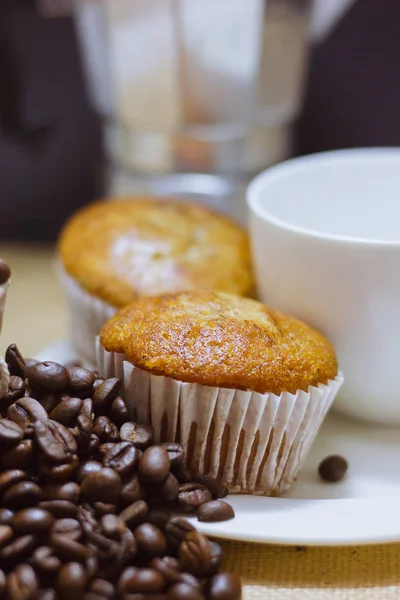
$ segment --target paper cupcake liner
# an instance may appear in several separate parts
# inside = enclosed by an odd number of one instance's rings
[[[156,375],[135,367],[125,359],[125,355],[106,351],[97,338],[96,347],[97,367],[102,377],[117,377],[123,380],[123,392],[131,419],[144,423],[151,423],[154,429],[156,442],[179,441],[186,451],[187,468],[194,473],[199,473],[218,478],[233,493],[248,493],[264,495],[279,495],[285,492],[294,482],[321,424],[343,381],[341,374],[327,383],[292,394],[285,392],[278,396],[272,393],[262,394],[255,392],[213,387],[192,383],[181,382],[167,377]]]
[[[0,286],[0,333],[1,333],[3,318],[5,307],[7,292],[10,283],[10,279],[8,281],[1,285]]]
[[[95,343],[96,337],[104,323],[117,312],[117,308],[90,294],[86,291],[70,276],[66,272],[58,262],[57,267],[58,275],[66,297],[70,331],[70,338],[78,357],[82,359],[90,366],[94,366],[96,358]]]

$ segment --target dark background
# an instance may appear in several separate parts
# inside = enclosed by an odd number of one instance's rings
[[[95,198],[102,190],[102,162],[100,125],[86,100],[73,23],[67,19],[45,20],[35,15],[27,0],[0,0],[0,106],[7,117],[2,124],[5,131],[0,137],[0,209],[1,239],[36,240],[53,240],[65,218],[77,207]],[[296,128],[296,153],[300,154],[329,149],[356,146],[400,145],[400,0],[358,0],[327,40],[312,51],[304,112]]]

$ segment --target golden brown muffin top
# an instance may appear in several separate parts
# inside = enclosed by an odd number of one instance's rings
[[[194,382],[206,385],[256,391],[261,393],[272,392],[276,394],[286,391],[294,393],[298,390],[307,390],[310,385],[317,385],[335,377],[338,371],[337,360],[332,345],[322,335],[301,322],[256,301],[227,294],[196,291],[161,297],[141,299],[124,308],[104,325],[101,331],[101,344],[109,351],[124,353],[132,364],[153,373],[168,376],[181,381]]]
[[[64,269],[88,292],[117,307],[122,307],[139,297],[164,294],[194,289],[219,290],[231,293],[251,295],[253,287],[248,239],[244,230],[227,218],[199,205],[171,199],[157,200],[149,198],[138,198],[96,202],[80,210],[67,222],[60,236],[59,248]]]

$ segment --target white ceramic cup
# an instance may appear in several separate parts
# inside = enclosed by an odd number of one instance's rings
[[[400,149],[379,148],[334,151],[293,159],[261,173],[250,185],[247,193],[254,264],[260,297],[263,301],[308,323],[323,332],[334,343],[346,381],[334,407],[347,415],[367,421],[385,424],[400,424]]]

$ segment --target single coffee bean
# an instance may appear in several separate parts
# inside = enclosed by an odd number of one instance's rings
[[[46,458],[42,456],[39,460],[39,470],[43,477],[51,481],[57,482],[62,481],[69,479],[73,475],[77,468],[79,463],[78,455],[73,455],[71,462],[58,465],[50,464]]]
[[[152,559],[149,566],[155,569],[161,573],[164,577],[169,585],[171,585],[179,582],[182,574],[180,564],[176,558],[168,556],[162,558],[158,557]]]
[[[42,492],[41,488],[33,482],[29,481],[22,481],[15,484],[6,491],[3,497],[3,503],[11,508],[19,509],[35,505],[41,500]]]
[[[168,453],[170,460],[171,464],[171,468],[174,470],[175,469],[184,463],[185,455],[184,449],[181,444],[173,442],[166,442],[159,445],[166,449]]]
[[[91,438],[93,431],[93,422],[89,417],[84,414],[80,413],[77,417],[76,422],[76,426],[70,430],[75,438],[79,447],[86,447],[90,444]]]
[[[348,469],[348,464],[345,458],[339,455],[332,455],[325,458],[320,464],[318,468],[319,474],[322,480],[329,482],[334,483],[338,482],[343,479]]]
[[[111,407],[112,402],[119,394],[121,386],[121,379],[111,378],[107,379],[95,387],[93,395],[93,401],[94,409],[96,414],[100,414],[109,411]]]
[[[201,505],[212,500],[212,496],[210,490],[201,484],[195,483],[186,483],[182,485],[181,484],[178,496],[178,506],[185,512],[193,512]]]
[[[207,597],[210,600],[240,600],[242,591],[239,577],[235,574],[231,573],[221,573],[214,576],[209,583]]]
[[[19,534],[32,533],[34,534],[46,532],[51,529],[55,520],[53,515],[49,512],[36,507],[34,508],[29,508],[22,510],[15,514],[12,525],[15,532]]]
[[[14,512],[7,508],[0,508],[0,525],[11,525],[14,517]],[[1,598],[1,593],[0,596]]]
[[[0,560],[18,560],[30,556],[32,552],[39,542],[40,537],[33,535],[29,534],[27,535],[18,537],[13,540],[0,550]]]
[[[142,450],[146,449],[152,445],[154,436],[154,431],[151,425],[142,424],[140,425],[136,423],[132,422],[125,422],[122,426],[120,431],[121,439],[131,442],[133,445]]]
[[[63,518],[55,521],[52,528],[52,532],[53,534],[65,536],[75,541],[79,541],[82,535],[82,528],[80,524],[76,519],[70,518]]]
[[[63,463],[70,462],[75,454],[77,449],[76,441],[70,431],[63,425],[49,419],[45,422],[41,421],[36,421],[34,425],[34,432],[35,438],[40,448],[50,461],[58,464]]]
[[[167,596],[167,600],[205,600],[205,597],[202,593],[200,588],[187,584],[189,583],[177,583],[169,589]]]
[[[91,457],[95,454],[96,454],[98,450],[100,445],[100,441],[98,437],[98,436],[93,433],[92,433],[90,437],[90,439],[87,444],[84,444],[80,445],[80,456],[84,458],[85,457]]]
[[[57,406],[50,412],[49,417],[53,420],[60,422],[64,425],[68,425],[72,424],[79,414],[82,404],[82,400],[78,398],[74,397],[67,397],[57,404]]]
[[[56,519],[60,519],[64,518],[75,517],[77,513],[77,505],[69,501],[63,500],[48,500],[46,501],[41,501],[38,505],[39,507],[49,511]]]
[[[42,489],[43,495],[43,500],[66,500],[75,504],[78,504],[81,490],[78,484],[72,481],[67,482],[53,483],[45,485]]]
[[[233,508],[226,502],[222,500],[213,500],[200,505],[197,509],[197,517],[199,521],[206,522],[217,522],[229,520],[234,518],[235,514]]]
[[[8,391],[2,400],[2,404],[4,401],[4,405],[8,405],[13,402],[24,396],[26,388],[26,384],[25,380],[21,377],[14,375],[10,378],[9,388]]]
[[[28,564],[22,564],[15,567],[15,568],[9,575],[7,579],[7,592],[9,600],[31,600],[35,598],[39,587],[39,582],[36,574],[33,568]]]
[[[167,478],[170,468],[170,461],[167,450],[159,446],[151,446],[145,450],[140,458],[139,467],[139,475],[141,480],[146,483],[161,483]]]
[[[10,279],[11,275],[11,270],[7,263],[2,259],[0,259],[0,285],[2,285],[8,281]]]
[[[180,488],[179,483],[175,476],[170,472],[165,482],[160,486],[159,492],[163,499],[167,502],[172,502],[177,499],[179,492]]]
[[[27,467],[31,461],[33,453],[33,443],[31,439],[24,439],[19,444],[8,450],[3,453],[0,453],[0,467],[6,469],[16,469],[27,468]]]
[[[80,562],[84,562],[94,554],[93,550],[82,544],[66,536],[57,534],[52,534],[49,538],[49,544],[53,549],[63,560]]]
[[[187,520],[180,517],[174,517],[165,525],[165,531],[169,543],[173,548],[177,548],[187,537],[190,532],[195,531],[195,529],[192,524],[187,521]]]
[[[94,423],[95,415],[94,416],[93,406],[93,402],[91,398],[85,398],[82,402],[80,413],[82,415],[84,415],[90,419],[92,423]]]
[[[147,568],[139,569],[135,567],[127,567],[121,574],[118,585],[118,589],[121,595],[134,593],[155,594],[163,592],[166,586],[166,582],[163,576],[156,570]]]
[[[88,588],[91,593],[95,594],[101,598],[111,600],[114,598],[115,593],[115,589],[112,583],[104,579],[96,578],[90,582]]]
[[[82,482],[85,477],[90,473],[96,472],[102,469],[102,465],[99,461],[91,460],[87,460],[89,461],[81,462],[77,470],[76,474],[76,478],[79,483]]]
[[[126,529],[126,525],[124,520],[123,520],[122,516],[117,516],[109,514],[103,516],[100,522],[102,533],[107,537],[115,540],[119,540]]]
[[[93,385],[95,381],[95,374],[91,371],[87,369],[80,366],[72,366],[68,368],[69,386],[69,390],[72,394],[82,398],[86,397],[92,394],[93,389]]]
[[[4,494],[5,491],[13,485],[22,481],[26,480],[28,477],[27,472],[22,470],[16,469],[10,469],[12,470],[3,471],[0,475],[0,495]]]
[[[0,525],[0,548],[4,547],[13,539],[14,535],[13,529],[8,525]]]
[[[15,375],[24,378],[25,376],[25,362],[16,344],[12,344],[6,349],[5,359],[11,375]]]
[[[155,525],[159,528],[163,530],[170,518],[170,514],[168,510],[156,508],[152,508],[148,513],[147,518],[146,516],[146,521]]]
[[[99,501],[109,503],[115,503],[117,500],[121,491],[121,479],[118,473],[112,469],[108,468],[103,468],[96,472],[87,474],[81,484],[81,490],[83,498],[88,502],[95,502]]]
[[[120,499],[121,503],[125,506],[131,504],[136,501],[146,498],[146,493],[144,488],[140,482],[137,474],[131,474],[124,478],[121,491]]]
[[[61,566],[61,562],[59,558],[55,555],[53,549],[47,546],[40,546],[34,550],[32,557],[29,560],[29,562],[34,568],[42,573],[53,574],[57,572]]]
[[[102,459],[103,466],[113,468],[122,476],[124,476],[132,470],[137,468],[141,454],[141,451],[136,448],[129,442],[125,441],[126,442],[112,443],[106,443],[101,445],[99,449]]]
[[[142,500],[138,500],[127,507],[121,511],[120,516],[129,528],[134,528],[143,523],[146,519],[149,510],[148,506],[146,502]]]
[[[206,475],[202,475],[198,474],[193,477],[193,481],[201,484],[208,488],[214,497],[218,499],[222,499],[228,495],[228,490],[221,482],[216,479]]]
[[[63,391],[67,388],[69,381],[67,369],[57,363],[50,361],[44,361],[36,364],[26,370],[26,376],[31,387],[40,392],[59,392]]]
[[[21,426],[24,430],[26,432],[32,431],[34,423],[39,420],[44,421],[48,419],[47,413],[41,404],[35,399],[28,397],[23,397],[17,401],[8,408],[7,415],[8,418]]]
[[[95,502],[93,505],[97,518],[101,518],[103,516],[108,514],[115,515],[117,511],[116,512],[116,508],[115,504],[106,503],[100,502]]]
[[[206,577],[213,574],[212,553],[209,539],[204,535],[196,531],[192,531],[187,534],[186,540],[182,542],[179,548],[179,559],[183,570],[200,578]]]
[[[24,434],[23,429],[16,423],[8,419],[0,419],[0,445],[4,448],[12,447],[18,445],[22,439]]]
[[[57,588],[61,598],[65,598],[67,600],[74,598],[80,598],[85,588],[87,580],[86,569],[78,562],[69,562],[61,567],[57,575]]]
[[[100,416],[95,419],[93,428],[93,432],[99,437],[100,442],[115,442],[119,441],[120,437],[118,430],[116,426],[108,417],[104,416]]]
[[[136,528],[134,532],[138,547],[139,552],[143,552],[152,557],[165,555],[167,548],[167,541],[165,536],[162,531],[155,526],[149,523],[144,523]]]
[[[119,396],[113,400],[111,407],[110,416],[113,422],[115,422],[117,426],[123,425],[128,419],[128,411],[124,400]]]

